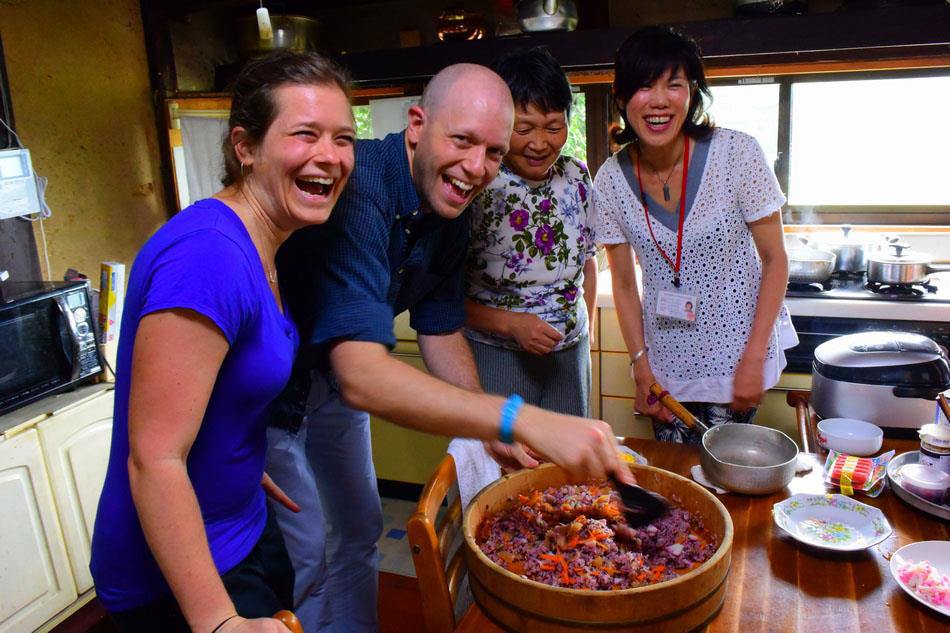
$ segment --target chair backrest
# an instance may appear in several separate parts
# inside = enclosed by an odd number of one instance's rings
[[[408,520],[407,531],[421,596],[425,624],[428,633],[451,633],[456,627],[454,607],[465,570],[463,548],[459,547],[447,561],[452,545],[460,532],[462,516],[460,498],[456,495],[441,519],[437,520],[439,510],[456,480],[455,462],[451,455],[446,455],[439,464],[423,490],[416,511]]]

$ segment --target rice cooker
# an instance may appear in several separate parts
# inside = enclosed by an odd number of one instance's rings
[[[910,333],[881,331],[861,333],[834,338],[816,347],[813,365],[811,405],[821,418],[843,417],[867,420],[883,428],[916,429],[934,420],[936,395],[950,388],[950,367],[948,363],[947,350],[925,336]]]

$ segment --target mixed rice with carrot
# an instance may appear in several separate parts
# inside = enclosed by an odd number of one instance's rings
[[[618,493],[605,483],[589,483],[536,490],[512,500],[511,508],[484,519],[476,538],[484,553],[497,564],[518,575],[553,586],[586,590],[619,590],[670,580],[698,566],[711,557],[718,545],[704,528],[700,518],[677,506],[664,516],[640,528],[631,528],[623,517]]]

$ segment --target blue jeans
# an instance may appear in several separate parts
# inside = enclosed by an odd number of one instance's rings
[[[382,532],[383,521],[372,458],[368,413],[349,408],[324,374],[313,371],[305,423],[298,432],[276,427],[268,428],[268,458],[267,471],[274,480],[301,508],[301,513],[293,513],[281,506],[277,508],[277,516],[296,575],[294,591],[295,610],[307,633],[328,632],[354,633],[377,630],[378,557],[377,542]]]

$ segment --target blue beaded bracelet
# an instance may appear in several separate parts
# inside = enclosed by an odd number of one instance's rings
[[[513,430],[515,421],[520,410],[524,403],[522,397],[516,394],[512,394],[504,403],[501,410],[501,417],[499,433],[499,439],[503,442],[509,444],[514,443],[514,432]]]

